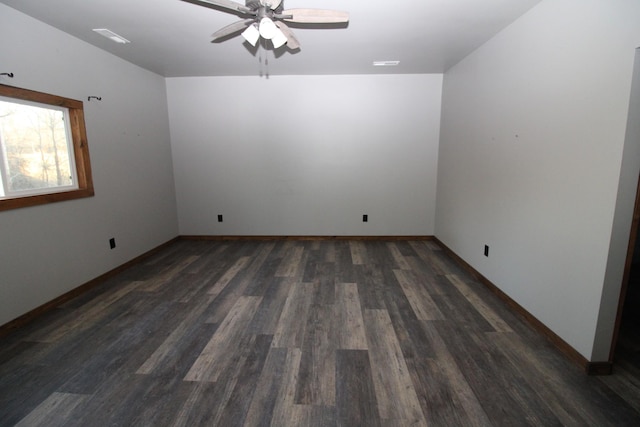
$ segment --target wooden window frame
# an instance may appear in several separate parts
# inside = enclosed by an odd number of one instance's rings
[[[93,183],[82,101],[75,100],[59,96],[11,86],[0,84],[0,96],[67,108],[69,115],[69,124],[76,170],[78,188],[70,190],[40,194],[7,198],[0,200],[0,211],[52,203],[94,196],[94,190]]]

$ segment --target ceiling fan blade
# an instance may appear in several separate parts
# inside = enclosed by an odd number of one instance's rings
[[[183,1],[201,6],[208,7],[216,6],[220,8],[226,9],[233,12],[248,13],[252,13],[252,10],[244,5],[230,0],[181,0]]]
[[[346,12],[333,10],[315,9],[289,9],[283,11],[278,17],[288,22],[301,23],[345,23],[349,21],[349,14]]]
[[[300,48],[299,42],[291,30],[284,22],[280,21],[275,21],[275,23],[280,29],[287,38],[287,45],[290,49],[294,50]]]
[[[235,22],[231,24],[220,29],[212,34],[212,42],[214,42],[225,37],[243,30],[255,20],[253,19],[246,19],[244,20]]]

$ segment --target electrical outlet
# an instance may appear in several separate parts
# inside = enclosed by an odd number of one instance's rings
[[[363,222],[368,222],[368,216],[369,215],[365,214],[363,216]]]
[[[115,238],[110,238],[109,241],[110,249],[114,249],[116,247]]]
[[[223,215],[219,214],[218,217],[218,222],[223,222]]]
[[[487,257],[489,256],[489,247],[488,245],[484,245],[484,256]]]

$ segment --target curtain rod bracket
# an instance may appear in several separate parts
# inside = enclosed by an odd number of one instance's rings
[[[102,99],[102,97],[94,96],[88,96],[88,101],[91,101],[91,99],[97,99],[95,100],[101,101]]]
[[[13,72],[8,72],[10,73],[0,73],[0,76],[7,76],[11,78],[15,77]]]

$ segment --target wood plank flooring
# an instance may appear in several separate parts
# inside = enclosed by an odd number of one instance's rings
[[[188,241],[183,239],[0,340],[0,426],[9,426],[417,426],[640,426],[640,378],[632,363],[610,377],[588,377],[484,288],[430,241]]]

